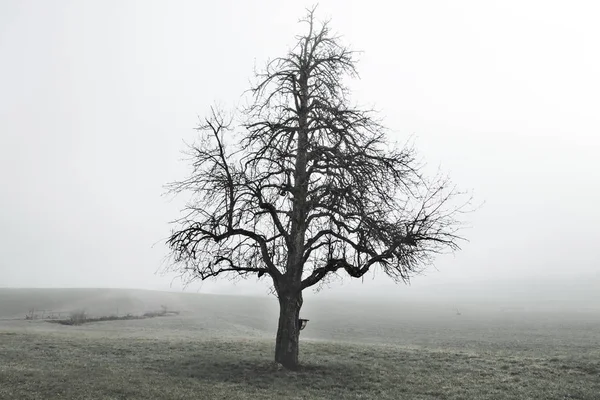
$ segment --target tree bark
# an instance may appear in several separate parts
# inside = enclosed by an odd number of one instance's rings
[[[279,295],[280,313],[276,340],[275,357],[275,361],[281,364],[287,369],[296,370],[299,364],[298,358],[299,352],[299,334],[300,330],[299,321],[299,314],[303,303],[302,294],[300,290],[283,295]]]

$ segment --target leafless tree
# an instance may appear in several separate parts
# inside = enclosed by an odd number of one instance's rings
[[[256,84],[251,88],[249,105],[241,110],[239,122],[216,107],[199,126],[200,140],[188,148],[193,171],[187,179],[168,185],[171,193],[191,192],[192,198],[167,241],[171,251],[170,268],[194,280],[225,276],[269,277],[281,306],[276,341],[275,360],[291,370],[298,366],[299,314],[303,302],[302,291],[319,284],[327,277],[344,273],[358,279],[375,267],[380,268],[395,281],[405,281],[432,263],[434,254],[458,249],[460,222],[457,218],[468,202],[456,203],[464,196],[445,179],[427,180],[422,174],[413,148],[391,146],[386,139],[385,129],[370,110],[363,110],[351,105],[344,78],[356,76],[356,53],[341,44],[340,38],[332,34],[327,23],[317,23],[312,8],[302,21],[308,28],[287,55],[270,61],[262,72],[256,72]]]

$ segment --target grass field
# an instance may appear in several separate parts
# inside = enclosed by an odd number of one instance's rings
[[[459,317],[445,305],[392,304],[327,301],[307,303],[303,315],[311,320],[301,336],[301,370],[297,372],[282,371],[272,362],[277,305],[266,299],[118,290],[38,291],[0,291],[0,331],[0,399],[368,399],[600,399],[600,315],[587,313],[545,313],[505,312],[463,308]],[[154,309],[165,303],[181,310],[181,315],[141,320],[107,321],[74,326],[10,319],[26,313],[35,303],[62,309],[87,307],[91,314],[118,307],[123,312],[142,312]]]

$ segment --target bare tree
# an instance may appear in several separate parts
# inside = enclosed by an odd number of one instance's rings
[[[223,276],[269,276],[281,307],[276,341],[275,360],[291,370],[298,366],[299,314],[303,302],[302,291],[320,283],[327,277],[341,273],[357,279],[377,266],[397,282],[405,281],[431,264],[434,254],[458,249],[460,223],[456,218],[468,202],[457,204],[455,200],[462,197],[446,179],[425,180],[411,148],[391,146],[386,139],[385,130],[371,110],[361,110],[351,105],[344,78],[357,76],[355,69],[356,53],[341,45],[340,39],[332,34],[327,23],[317,24],[313,8],[302,21],[309,28],[287,55],[270,61],[263,72],[256,73],[256,85],[252,88],[250,105],[241,110],[239,123],[215,107],[198,128],[201,140],[188,148],[193,170],[187,179],[169,185],[171,193],[191,192],[193,196],[167,242],[172,251],[170,268],[192,279],[205,279]]]

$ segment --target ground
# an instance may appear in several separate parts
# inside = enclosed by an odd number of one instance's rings
[[[348,302],[328,302],[302,313],[311,320],[301,336],[301,371],[290,372],[279,369],[273,362],[275,307],[268,301],[212,296],[153,298],[154,294],[104,294],[93,301],[94,296],[86,294],[87,307],[109,307],[118,297],[122,308],[131,303],[151,311],[151,300],[161,303],[167,300],[181,308],[181,315],[140,320],[99,322],[78,326],[66,326],[39,321],[8,319],[10,314],[20,314],[17,296],[36,297],[30,292],[8,295],[0,290],[0,310],[7,319],[0,321],[0,399],[367,399],[600,399],[600,319],[597,314],[567,314],[508,311],[494,313],[465,309],[460,316],[436,305],[403,307],[372,303],[361,307]],[[44,302],[62,307],[81,306],[74,295],[60,297],[53,293],[54,299]],[[139,302],[121,300],[126,296],[138,298]],[[45,297],[38,293],[37,302]]]

